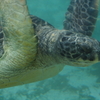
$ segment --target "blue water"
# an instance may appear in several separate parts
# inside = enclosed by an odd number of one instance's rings
[[[99,63],[92,66],[86,68],[74,67],[70,66],[66,66],[59,74],[52,78],[38,82],[33,83],[25,85],[19,86],[3,89],[0,90],[0,100],[100,100],[100,63]],[[27,0],[29,8],[31,14],[35,15],[47,21],[53,25],[57,28],[62,29],[63,27],[63,22],[65,13],[70,1],[71,0]],[[97,22],[95,30],[93,36],[94,37],[99,40],[100,40],[100,17],[99,17]]]

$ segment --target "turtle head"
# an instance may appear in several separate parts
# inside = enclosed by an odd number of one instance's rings
[[[79,67],[89,66],[100,61],[100,42],[99,42],[96,40],[82,34],[79,34],[68,31],[66,31],[62,33],[59,38],[57,46],[58,50],[58,52],[62,57],[63,59],[64,57],[64,62],[67,64],[75,66],[81,66]]]

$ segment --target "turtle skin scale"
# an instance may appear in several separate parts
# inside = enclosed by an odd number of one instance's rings
[[[71,0],[70,4],[67,11],[64,23],[64,29],[60,30],[56,29],[52,25],[37,17],[32,15],[29,15],[27,7],[26,2],[25,0],[0,0],[0,58],[0,88],[4,88],[14,86],[20,85],[33,82],[42,80],[47,78],[52,77],[57,74],[62,70],[65,65],[80,66],[80,67],[89,66],[100,61],[100,42],[90,37],[92,34],[94,29],[98,14],[98,10],[99,0]]]

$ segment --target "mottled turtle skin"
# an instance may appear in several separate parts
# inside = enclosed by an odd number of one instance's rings
[[[0,88],[4,88],[14,86],[20,85],[33,82],[42,80],[53,76],[57,74],[62,70],[65,65],[80,66],[80,67],[89,66],[100,61],[100,42],[90,37],[91,36],[94,29],[98,14],[98,8],[99,0],[71,0],[70,4],[67,11],[64,23],[64,28],[63,30],[59,30],[53,27],[52,25],[37,17],[29,14],[28,11],[25,0],[0,0],[0,58]]]

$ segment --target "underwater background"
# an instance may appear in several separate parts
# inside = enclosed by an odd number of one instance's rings
[[[28,84],[19,86],[2,89],[0,89],[0,100],[100,100],[100,63],[84,68],[80,67],[66,66],[65,67],[59,74],[51,78],[38,82]],[[30,14],[36,15],[37,16],[52,24],[54,26],[59,29],[62,29],[63,27],[63,23],[65,15],[65,13],[69,4],[70,0],[27,0],[27,3],[29,8]],[[100,14],[99,14],[98,18],[94,32],[93,37],[99,40],[100,40]],[[100,12],[100,10],[98,11]]]

